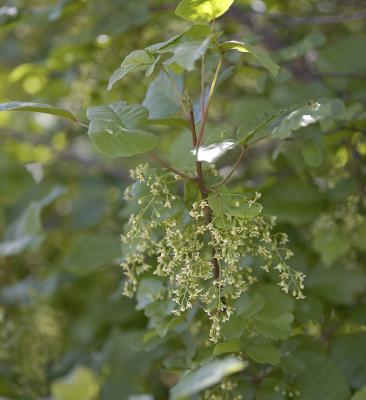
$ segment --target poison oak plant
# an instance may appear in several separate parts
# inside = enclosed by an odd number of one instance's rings
[[[149,329],[141,341],[141,347],[151,349],[170,341],[181,341],[184,351],[176,355],[167,354],[163,362],[166,369],[188,371],[171,390],[171,399],[182,399],[200,393],[203,399],[246,399],[245,390],[252,381],[260,381],[270,374],[286,376],[271,387],[284,398],[302,396],[296,384],[300,372],[291,370],[303,362],[290,354],[296,343],[280,343],[292,334],[294,299],[302,300],[305,275],[291,263],[292,252],[286,233],[276,231],[276,216],[267,215],[260,203],[261,194],[231,182],[249,150],[265,139],[287,140],[300,128],[342,115],[345,105],[339,100],[319,100],[291,109],[281,109],[238,127],[227,121],[220,126],[214,115],[215,94],[222,89],[235,66],[236,52],[248,58],[248,62],[267,70],[274,78],[280,74],[280,69],[262,49],[246,41],[228,40],[215,21],[229,9],[234,0],[183,0],[176,9],[176,14],[191,24],[185,31],[167,40],[129,53],[109,79],[108,90],[114,89],[128,74],[144,74],[146,78],[153,78],[143,103],[130,105],[123,99],[112,104],[88,108],[89,125],[84,125],[69,111],[43,104],[14,102],[1,105],[0,110],[18,110],[42,112],[68,118],[88,128],[88,136],[99,151],[109,157],[135,157],[143,162],[130,172],[134,183],[126,189],[124,196],[130,215],[122,235],[122,266],[124,277],[124,295],[137,298],[137,310],[145,310]],[[164,138],[172,133],[181,135],[179,158],[164,147]],[[324,215],[315,223],[311,234],[320,236],[336,221],[332,216]],[[227,152],[238,156],[232,159],[232,168],[224,173],[216,168],[215,159]],[[353,199],[337,213],[342,215],[342,223],[347,224],[346,213],[358,200]],[[361,216],[348,223],[350,231],[356,227]],[[288,362],[277,367],[283,354]],[[324,252],[324,263],[333,262]],[[228,380],[226,376],[245,370]]]

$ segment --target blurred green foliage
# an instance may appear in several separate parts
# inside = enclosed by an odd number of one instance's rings
[[[239,314],[224,326],[224,342],[199,348],[194,337],[204,326],[192,326],[188,335],[178,324],[160,327],[166,334],[155,335],[142,309],[158,289],[153,282],[140,286],[137,303],[121,296],[120,233],[131,211],[121,195],[129,182],[128,170],[146,157],[113,160],[97,154],[83,127],[68,120],[43,114],[0,112],[0,397],[8,399],[44,399],[63,400],[166,399],[181,374],[192,365],[196,368],[174,387],[171,398],[188,395],[219,383],[206,397],[213,399],[222,384],[231,400],[239,393],[246,400],[275,400],[295,398],[302,400],[365,400],[366,374],[366,223],[365,219],[366,165],[366,88],[365,15],[363,1],[317,0],[239,0],[217,23],[228,37],[262,44],[282,69],[274,78],[253,58],[230,53],[231,68],[226,64],[211,112],[211,125],[256,127],[263,118],[294,106],[318,123],[304,126],[296,115],[278,125],[276,135],[287,140],[268,139],[250,148],[232,183],[251,192],[261,191],[264,213],[278,216],[278,229],[289,234],[294,267],[307,275],[304,301],[295,301],[279,291],[270,277],[238,301]],[[153,118],[159,119],[168,106],[173,114],[179,107],[163,74],[154,76],[151,86],[142,74],[130,75],[107,92],[108,79],[129,52],[166,40],[188,28],[187,23],[174,15],[176,1],[91,0],[4,0],[0,6],[0,103],[21,101],[51,104],[72,111],[81,123],[86,123],[86,108],[121,100],[132,104],[143,101]],[[188,151],[179,121],[172,121],[172,127],[162,129],[161,147],[178,166],[187,165]],[[222,171],[234,163],[230,151],[215,163]],[[238,351],[250,362],[250,367],[230,358],[214,359]],[[229,390],[225,375],[238,372],[238,387]],[[321,113],[312,112],[313,101],[327,100]],[[189,84],[194,88],[198,81],[190,77]],[[208,386],[200,386],[208,375]],[[266,135],[265,128],[255,135]]]

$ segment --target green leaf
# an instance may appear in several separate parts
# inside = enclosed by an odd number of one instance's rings
[[[362,389],[357,392],[352,396],[351,400],[366,400],[366,387],[365,385]]]
[[[7,103],[0,104],[0,111],[26,111],[43,113],[62,117],[67,118],[73,121],[77,120],[76,116],[69,111],[61,108],[55,107],[51,105],[39,103],[25,102],[11,102]]]
[[[324,227],[317,229],[313,234],[313,239],[312,243],[313,247],[320,255],[323,263],[328,266],[333,264],[337,260],[341,257],[346,255],[351,248],[351,238],[349,234],[342,227],[338,226],[334,226],[330,228]]]
[[[187,119],[176,117],[167,117],[169,118],[154,119],[150,119],[149,122],[150,125],[157,125],[173,127],[185,128],[189,128],[189,124],[187,120]]]
[[[303,144],[301,151],[305,161],[310,167],[316,168],[320,166],[323,160],[323,157],[322,150],[319,143],[315,140],[309,140]]]
[[[364,222],[357,226],[354,232],[352,239],[355,247],[362,251],[366,251],[366,221],[364,221]]]
[[[276,61],[280,60],[287,61],[306,55],[310,51],[317,47],[323,46],[326,42],[326,38],[323,33],[319,32],[312,32],[307,35],[302,40],[291,46],[280,49],[276,54]]]
[[[156,300],[160,298],[164,290],[164,287],[160,279],[154,278],[144,278],[139,284],[137,292],[137,304],[136,309],[141,310]]]
[[[92,273],[106,265],[112,265],[116,259],[120,256],[121,250],[121,243],[118,238],[99,235],[81,235],[74,239],[69,249],[67,250],[62,263],[64,269],[78,276],[84,276]]]
[[[317,102],[313,102],[296,110],[285,116],[278,126],[275,127],[272,132],[272,136],[277,138],[284,139],[290,136],[294,131],[318,122],[332,116],[336,117],[344,109],[344,105],[342,101],[336,98],[335,100],[325,101],[321,103]]]
[[[227,129],[223,128],[216,128],[206,134],[204,140],[204,145],[209,145],[223,142],[224,141],[232,139],[232,134]]]
[[[51,385],[52,398],[55,400],[93,400],[97,398],[101,387],[98,376],[91,370],[85,367],[78,367],[70,372],[66,377],[55,380]]]
[[[232,340],[228,341],[216,344],[213,352],[214,356],[217,356],[228,353],[232,353],[239,352],[240,350],[240,344],[239,340]]]
[[[120,80],[130,72],[138,72],[147,70],[155,61],[154,57],[145,50],[135,50],[128,55],[123,61],[120,67],[116,70],[114,72],[110,78],[109,81],[107,90],[111,90],[114,84]]]
[[[26,208],[6,231],[4,240],[0,244],[0,256],[9,256],[18,254],[28,250],[32,251],[37,249],[45,238],[42,227],[41,216],[42,209],[50,204],[58,197],[65,192],[65,189],[61,187],[55,187],[48,195],[40,200],[31,202]]]
[[[344,376],[335,365],[328,360],[321,354],[310,352],[301,353],[301,359],[306,363],[306,371],[294,381],[294,385],[299,392],[298,400],[347,400],[350,398],[350,394],[348,386]]]
[[[266,364],[268,363],[274,365],[278,365],[281,359],[281,355],[280,351],[270,344],[265,342],[260,338],[246,338],[241,344],[241,348],[244,353],[250,358],[254,361],[261,364]]]
[[[244,362],[234,357],[230,357],[220,360],[216,360],[182,376],[179,382],[171,390],[170,400],[179,400],[200,392],[222,381],[225,377],[243,370],[248,365]]]
[[[158,119],[160,120],[165,118],[174,116],[180,108],[180,102],[176,92],[176,88],[181,95],[183,85],[182,84],[182,78],[171,73],[166,73],[162,70],[155,80],[153,80],[149,86],[144,100],[142,104],[149,110],[149,119]]]
[[[238,317],[234,314],[230,319],[222,324],[222,328],[221,331],[224,338],[228,340],[237,339],[241,337],[248,326],[247,321],[243,318]]]
[[[270,135],[270,131],[263,133],[263,129],[272,121],[277,117],[278,117],[283,110],[279,110],[279,111],[271,113],[265,113],[258,118],[250,121],[243,126],[239,127],[237,130],[236,135],[238,139],[238,144],[245,144],[249,143],[254,142],[258,139],[263,138]]]
[[[284,293],[275,285],[262,284],[258,286],[256,290],[266,301],[264,306],[253,317],[249,318],[253,328],[256,332],[268,338],[275,339],[286,339],[292,334],[292,324],[294,317],[291,312],[294,307],[294,302],[292,298]]]
[[[168,60],[164,63],[167,65],[174,63],[176,63],[181,66],[188,71],[192,71],[194,68],[195,62],[203,56],[206,52],[212,38],[212,35],[201,41],[191,41],[181,44],[175,48],[173,56]]]
[[[259,333],[266,337],[274,339],[287,339],[291,335],[292,331],[291,324],[294,319],[293,315],[290,313],[286,313],[275,317],[263,316],[259,315],[255,318],[254,323],[254,329]]]
[[[173,53],[177,47],[183,43],[198,42],[203,42],[212,32],[209,26],[204,24],[198,24],[192,26],[184,32],[169,39],[163,42],[158,43],[148,46],[145,50],[152,53],[163,54],[169,52]]]
[[[359,389],[366,385],[366,335],[365,331],[360,333],[350,334],[342,336],[337,336],[334,341],[331,352],[331,357],[334,363],[340,368],[347,378],[348,382],[352,388]]]
[[[313,269],[308,273],[307,282],[307,287],[311,288],[314,292],[318,294],[323,298],[335,304],[348,305],[354,303],[358,295],[362,294],[366,288],[366,275],[362,268],[358,267],[348,269],[342,265],[340,266],[336,265],[329,269],[322,267],[317,267]]]
[[[313,218],[316,218],[323,209],[325,200],[323,196],[316,186],[308,184],[297,178],[291,178],[286,180],[281,181],[281,185],[276,184],[264,191],[261,201],[265,210],[269,214],[276,215],[280,221],[285,221],[296,225],[311,222]]]
[[[285,389],[287,387],[282,386],[282,382],[280,380],[274,379],[270,377],[267,377],[260,382],[258,390],[256,394],[255,400],[284,400],[285,398],[283,394],[281,391],[282,388]],[[286,392],[283,390],[284,394]]]
[[[277,64],[275,64],[268,54],[263,50],[252,45],[251,44],[237,41],[228,41],[221,44],[220,43],[220,47],[225,50],[235,50],[244,53],[248,53],[252,54],[254,58],[274,76],[278,75],[280,68]]]
[[[158,144],[158,137],[151,133],[137,129],[136,128],[145,123],[147,118],[147,110],[143,107],[135,105],[130,106],[123,102],[119,102],[106,106],[93,107],[88,109],[87,114],[91,122],[89,126],[88,135],[98,150],[104,154],[111,157],[126,157],[147,152],[153,150]]]
[[[154,44],[149,46],[145,48],[146,51],[154,53],[165,53],[169,51],[170,51],[171,45],[177,42],[183,35],[183,33],[178,35],[177,35],[165,41]]]
[[[188,21],[192,22],[196,22],[207,23],[214,19],[218,18],[226,12],[230,8],[234,1],[235,0],[182,0],[179,4],[175,11],[176,15]]]
[[[211,209],[218,215],[223,215],[227,214],[241,218],[252,218],[261,213],[262,207],[260,204],[256,203],[250,205],[246,197],[242,195],[238,194],[228,193],[219,193],[217,194],[210,194],[208,198],[208,202]]]
[[[253,290],[250,294],[246,293],[242,294],[235,302],[235,308],[238,316],[248,319],[259,313],[265,306],[266,302],[262,294],[255,290]]]

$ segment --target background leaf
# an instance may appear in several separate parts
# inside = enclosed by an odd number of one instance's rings
[[[193,394],[198,393],[205,389],[218,383],[225,377],[238,372],[242,370],[246,367],[246,363],[235,358],[230,357],[225,359],[212,361],[211,363],[207,364],[192,372],[189,372],[181,378],[177,385],[174,386],[171,390],[171,394],[170,398],[173,400],[177,400],[182,399]]]

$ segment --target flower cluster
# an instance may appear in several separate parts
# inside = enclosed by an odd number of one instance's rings
[[[257,280],[253,267],[258,266],[268,272],[272,270],[278,274],[281,288],[299,298],[303,297],[302,292],[304,275],[287,266],[287,260],[293,253],[284,246],[288,240],[285,234],[272,232],[275,224],[275,218],[268,218],[262,215],[244,216],[237,212],[232,213],[213,209],[211,221],[207,221],[206,215],[210,200],[202,200],[190,203],[179,195],[179,186],[174,176],[168,173],[159,175],[145,166],[139,166],[132,175],[142,187],[128,189],[126,196],[129,200],[135,192],[137,196],[138,212],[130,217],[127,231],[122,237],[125,252],[122,267],[127,278],[124,291],[125,295],[132,296],[137,288],[139,277],[148,270],[165,280],[170,298],[177,304],[173,311],[176,316],[193,307],[196,302],[203,305],[203,309],[211,321],[210,339],[215,342],[220,336],[220,327],[233,313],[233,302]],[[253,201],[235,197],[234,207],[238,209],[245,202],[248,209],[257,205],[258,194]]]

